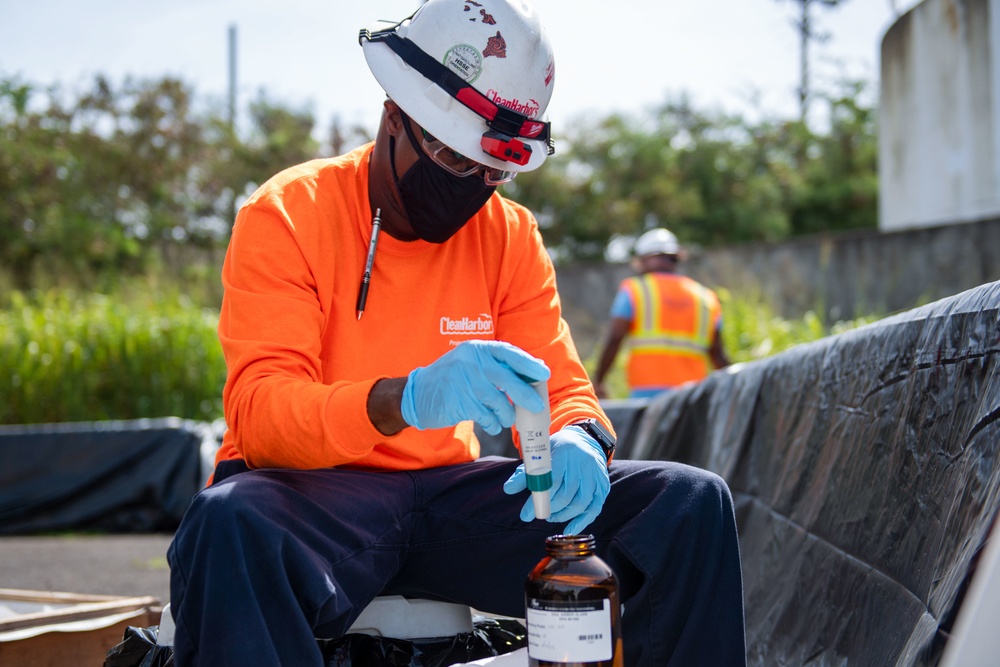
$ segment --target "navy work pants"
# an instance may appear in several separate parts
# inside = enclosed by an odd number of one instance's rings
[[[309,471],[261,470],[242,472],[217,481],[194,498],[168,551],[171,574],[171,606],[176,626],[174,657],[176,666],[319,667],[323,663],[315,637],[341,637],[364,608],[376,595],[401,595],[463,603],[483,612],[524,618],[524,583],[533,566],[545,555],[544,540],[566,526],[540,521],[522,523],[518,513],[529,495],[507,496],[501,487],[519,462],[490,456],[472,463],[418,471],[378,472],[338,469]],[[732,499],[724,481],[712,473],[675,463],[620,460],[611,465],[611,491],[600,516],[585,530],[597,537],[598,555],[616,571],[623,607],[625,665],[648,667],[745,665],[745,646],[741,571]]]

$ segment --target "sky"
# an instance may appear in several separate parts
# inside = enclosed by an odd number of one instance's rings
[[[263,89],[272,101],[315,112],[319,129],[328,128],[335,116],[345,126],[360,125],[374,131],[384,95],[367,68],[356,34],[382,19],[396,21],[413,12],[419,0],[35,0],[0,0],[0,75],[40,85],[59,84],[71,90],[86,88],[95,74],[103,74],[119,85],[126,76],[157,78],[172,74],[191,86],[201,103],[225,108],[229,86],[229,31],[235,25],[237,40],[237,113]],[[686,94],[696,109],[785,117],[798,116],[799,38],[793,25],[800,3],[786,0],[534,0],[555,51],[556,83],[548,114],[557,135],[561,126],[614,112],[636,114]],[[814,26],[827,37],[811,49],[812,87],[830,89],[846,76],[878,83],[880,40],[896,18],[919,0],[845,0],[840,6],[813,9]]]

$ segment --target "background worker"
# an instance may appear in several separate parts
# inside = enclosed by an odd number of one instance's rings
[[[627,666],[745,665],[741,572],[733,506],[726,483],[712,473],[669,462],[612,461],[614,438],[562,320],[553,269],[531,212],[494,192],[497,184],[542,164],[547,154],[549,130],[543,116],[554,84],[554,61],[548,41],[533,8],[520,0],[429,0],[411,18],[360,39],[369,67],[387,94],[376,141],[338,158],[315,160],[277,174],[249,198],[238,214],[223,270],[225,293],[218,331],[229,368],[223,403],[228,427],[211,484],[194,498],[168,551],[177,666],[215,665],[319,667],[324,662],[315,638],[340,638],[376,595],[402,595],[458,602],[485,612],[524,617],[524,580],[543,555],[545,536],[589,531],[620,579]],[[545,407],[528,383],[547,379],[552,423],[551,519],[537,521],[519,460],[479,456],[473,423],[492,435],[514,423],[514,403],[538,412]],[[358,300],[359,285],[372,257],[366,300]]]
[[[643,233],[635,242],[633,266],[639,275],[622,280],[610,310],[610,322],[594,378],[595,391],[600,399],[609,397],[603,381],[613,364],[622,343],[627,337],[630,351],[626,376],[631,398],[649,397],[687,382],[701,380],[713,370],[725,367],[730,363],[722,344],[722,309],[716,294],[696,281],[676,272],[683,251],[675,235],[666,229],[658,228]]]

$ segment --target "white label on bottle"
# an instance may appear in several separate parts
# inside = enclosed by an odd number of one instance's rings
[[[611,613],[610,600],[576,601],[551,601],[531,598],[526,607],[526,622],[528,637],[528,654],[533,659],[559,663],[572,662],[593,662],[610,660],[612,656]]]

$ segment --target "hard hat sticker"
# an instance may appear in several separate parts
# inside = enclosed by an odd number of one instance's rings
[[[490,25],[496,25],[496,19],[484,9],[480,9],[479,12],[482,18],[482,23]],[[470,5],[477,7],[481,7],[483,5],[473,0],[465,0],[464,12],[472,11]],[[476,18],[470,18],[469,21],[475,22]]]
[[[494,56],[500,58],[506,58],[506,43],[499,30],[495,36],[488,38],[486,47],[483,51],[484,57]]]
[[[468,83],[472,83],[481,75],[483,56],[473,46],[466,44],[459,44],[450,48],[445,54],[443,64]]]

